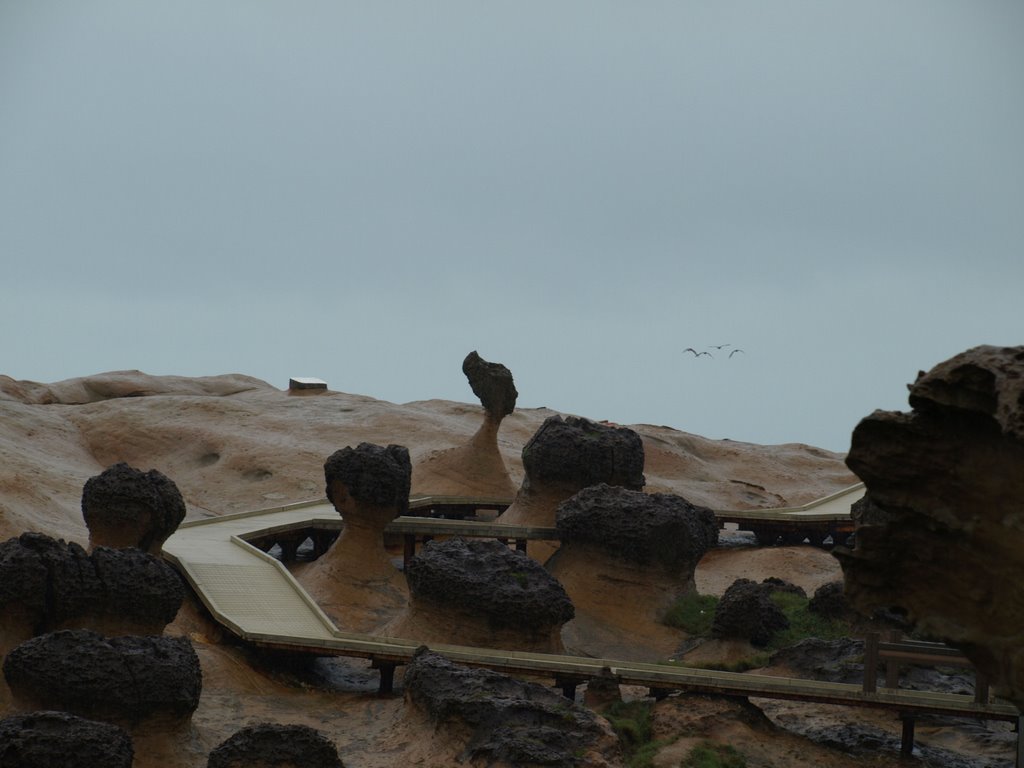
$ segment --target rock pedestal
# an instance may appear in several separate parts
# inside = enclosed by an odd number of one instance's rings
[[[862,518],[856,533],[856,549],[836,549],[844,571],[847,598],[863,613],[870,615],[877,608],[900,607],[922,630],[956,645],[993,680],[999,693],[1024,706],[1024,561],[1020,554],[1024,547],[1024,347],[979,347],[966,351],[924,373],[909,388],[911,413],[877,411],[861,421],[853,432],[847,464],[864,482],[875,512]]]
[[[323,556],[296,574],[309,593],[340,627],[349,631],[366,632],[374,630],[393,617],[407,603],[407,591],[404,578],[392,563],[384,542],[384,529],[395,518],[407,511],[411,476],[411,463],[407,449],[397,445],[381,446],[363,443],[355,448],[348,447],[332,454],[325,463],[326,495],[345,522],[340,536]]]

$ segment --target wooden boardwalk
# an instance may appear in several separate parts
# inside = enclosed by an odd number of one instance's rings
[[[374,637],[340,632],[289,573],[282,563],[245,541],[275,531],[312,528],[339,529],[342,520],[327,502],[311,502],[185,523],[163,546],[164,556],[181,571],[215,619],[241,639],[258,646],[325,655],[345,655],[372,659],[389,684],[394,665],[408,662],[420,644],[413,638]],[[641,685],[662,693],[673,690],[729,695],[789,699],[852,706],[890,709],[908,718],[929,713],[1018,722],[1018,710],[1002,701],[976,702],[969,696],[895,689],[865,690],[866,686],[697,669],[673,665],[531,653],[450,645],[432,645],[433,649],[458,662],[516,674],[549,676],[568,693],[577,685],[607,669],[623,684]],[[477,522],[400,518],[393,523],[396,532],[407,526],[421,530],[427,526],[433,535],[489,535],[509,539],[536,534],[549,538],[552,529],[524,529]]]

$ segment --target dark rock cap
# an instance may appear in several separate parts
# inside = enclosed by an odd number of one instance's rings
[[[827,618],[839,619],[847,615],[852,611],[844,593],[844,586],[841,580],[824,584],[817,588],[808,604],[809,610]]]
[[[531,628],[554,627],[569,621],[575,614],[573,604],[561,584],[539,564],[522,552],[510,550],[508,546],[494,540],[466,540],[457,537],[443,541],[429,543],[407,564],[405,572],[414,600],[424,600],[471,615],[486,618],[491,626],[505,628],[527,627]]]
[[[622,486],[634,490],[641,490],[646,482],[643,474],[644,460],[644,448],[640,436],[632,429],[601,424],[577,417],[555,415],[547,419],[522,449],[522,459],[529,485],[561,485],[579,489],[599,483]]]
[[[199,660],[189,640],[182,637],[131,636],[107,638],[89,630],[62,630],[31,639],[14,648],[3,661],[3,673],[15,697],[47,709],[58,709],[82,716],[118,722],[137,722],[153,715],[168,715],[174,718],[187,718],[198,706],[202,683]]]
[[[269,723],[261,723],[243,728],[227,739],[210,753],[206,768],[292,768],[297,765],[306,768],[344,768],[334,744],[325,736],[315,729],[301,725],[285,725]]]
[[[499,764],[569,766],[578,764],[578,754],[601,739],[604,733],[594,713],[569,702],[554,690],[535,683],[523,682],[497,672],[483,669],[471,669],[453,663],[424,647],[417,651],[405,672],[406,699],[423,708],[434,723],[451,723],[468,725],[472,732],[464,754],[470,760],[481,757]]]
[[[33,634],[39,634],[68,622],[87,621],[89,617],[120,619],[132,623],[162,628],[173,620],[184,599],[184,588],[178,575],[168,563],[138,549],[114,549],[99,547],[90,555],[79,545],[54,539],[44,534],[29,532],[0,544],[0,617],[16,612],[20,619],[31,621]]]
[[[507,367],[499,363],[488,362],[481,358],[477,352],[473,351],[463,360],[462,369],[467,378],[474,393],[480,400],[484,408],[492,417],[500,419],[514,411],[518,393],[514,385],[512,374]]]
[[[565,547],[578,542],[596,547],[614,557],[640,565],[661,568],[673,573],[692,571],[703,555],[717,543],[718,525],[712,510],[691,504],[680,496],[669,494],[648,494],[602,483],[584,489],[558,506],[556,524]]]
[[[747,579],[738,579],[725,591],[717,605],[711,631],[712,636],[719,638],[744,639],[756,646],[766,646],[775,632],[789,628],[789,623],[782,611],[770,598],[774,588],[770,583],[757,583]]]
[[[138,548],[147,551],[155,551],[174,532],[186,515],[186,505],[175,483],[157,470],[143,472],[121,461],[90,479],[84,485],[81,506],[84,519],[90,530],[111,527],[117,528],[134,523],[144,516],[149,515],[148,528],[137,543]]]
[[[350,495],[358,502],[378,506],[398,506],[400,516],[407,511],[411,482],[412,467],[408,450],[403,446],[392,444],[386,447],[364,442],[355,448],[347,447],[333,453],[324,464],[327,498],[332,501],[331,484],[335,479],[345,485]]]
[[[77,717],[66,712],[41,711],[10,716],[0,720],[0,767],[9,768],[130,768],[133,762],[134,752],[130,735],[118,726]]]

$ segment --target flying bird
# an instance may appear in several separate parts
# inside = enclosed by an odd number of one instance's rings
[[[744,353],[745,354],[744,350],[738,348],[731,350],[728,356],[730,358],[735,354],[738,352],[740,353]]]
[[[709,345],[709,348],[713,348],[719,350],[724,349],[722,348],[727,347],[731,345],[727,343],[728,344],[714,345]]]
[[[696,357],[705,356],[714,357],[709,352],[703,351],[699,352],[692,348],[693,347],[689,347],[685,349],[684,348],[683,352],[688,352],[692,353]]]

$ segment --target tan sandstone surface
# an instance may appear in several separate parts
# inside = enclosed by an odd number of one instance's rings
[[[188,520],[324,497],[323,462],[335,449],[364,442],[406,445],[413,461],[412,493],[459,492],[450,452],[471,443],[480,426],[481,406],[437,400],[398,404],[337,392],[292,393],[240,374],[201,378],[157,377],[127,370],[51,384],[0,379],[0,541],[32,529],[85,545],[89,538],[80,511],[81,488],[87,479],[119,460],[144,470],[157,469],[175,481],[187,503]],[[359,659],[281,667],[281,662],[231,643],[190,598],[166,633],[187,635],[194,641],[204,672],[203,694],[188,735],[171,749],[158,737],[136,734],[136,766],[202,767],[210,750],[244,725],[264,720],[311,725],[334,740],[347,767],[374,768],[403,764],[438,767],[455,764],[459,746],[440,742],[437,734],[404,716],[402,696],[377,696],[376,675]],[[802,504],[855,483],[841,455],[800,444],[766,446],[703,438],[663,426],[633,425],[645,444],[647,490],[680,494],[694,503],[717,508],[752,508]],[[809,547],[737,548],[712,550],[697,568],[697,590],[718,595],[737,578],[781,577],[809,590],[841,574],[830,554]],[[897,765],[894,754],[865,762],[787,735],[759,733],[738,740],[761,744],[748,766],[810,766]],[[552,410],[520,408],[503,420],[496,441],[514,485],[522,481],[521,448]],[[751,730],[709,704],[702,726],[707,733]],[[635,632],[634,644],[650,638],[660,651],[668,647],[663,626]],[[469,476],[463,492],[481,492],[480,471]],[[787,757],[771,756],[771,737],[784,740]],[[619,630],[613,607],[603,607],[609,617],[604,632]],[[661,728],[674,719],[675,704],[665,705]]]

